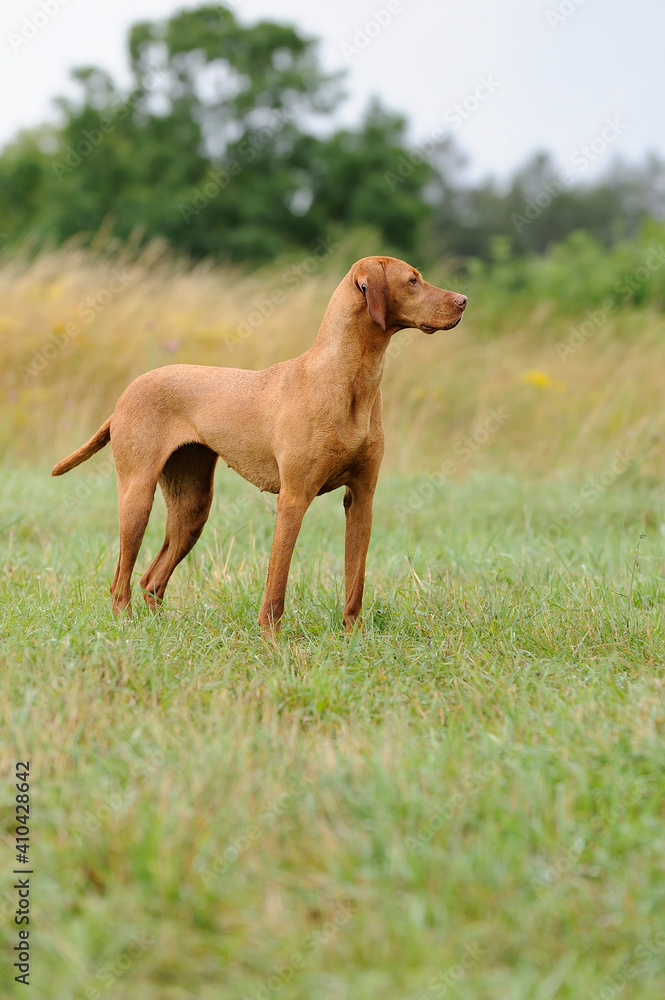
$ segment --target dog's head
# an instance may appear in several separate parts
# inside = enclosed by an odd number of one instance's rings
[[[460,322],[467,303],[467,296],[439,288],[424,281],[418,270],[402,260],[390,257],[366,257],[357,262],[351,270],[351,278],[359,294],[364,297],[369,315],[383,330],[391,334],[405,328],[417,328],[428,334],[453,328]]]

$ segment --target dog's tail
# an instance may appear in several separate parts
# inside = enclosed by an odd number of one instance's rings
[[[53,469],[51,475],[54,476],[59,476],[69,471],[85,461],[110,442],[110,431],[111,417],[109,417],[90,440],[76,451],[56,464]]]

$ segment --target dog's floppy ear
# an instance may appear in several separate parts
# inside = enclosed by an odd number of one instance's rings
[[[386,316],[388,304],[388,284],[384,266],[379,260],[368,259],[360,263],[353,275],[354,283],[365,296],[370,317],[386,331]]]

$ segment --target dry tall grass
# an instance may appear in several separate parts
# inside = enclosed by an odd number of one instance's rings
[[[0,269],[0,356],[3,374],[0,416],[0,447],[10,460],[39,461],[47,471],[52,461],[85,440],[111,411],[118,396],[131,379],[153,367],[178,362],[259,368],[302,352],[312,342],[330,294],[349,264],[348,253],[337,251],[321,264],[313,259],[281,263],[251,274],[206,264],[189,266],[154,244],[138,255],[125,248],[88,250],[72,245],[32,258],[5,259]],[[465,320],[455,331],[428,337],[410,330],[396,336],[390,349],[384,381],[387,464],[404,470],[420,468],[460,476],[481,460],[540,475],[561,469],[580,474],[601,472],[623,448],[639,458],[641,471],[659,474],[665,418],[662,383],[665,347],[658,313],[647,310],[618,312],[590,333],[583,345],[563,359],[557,345],[569,339],[572,318],[557,303],[542,301],[536,309],[516,297],[514,305],[489,331],[485,304],[492,286],[466,281],[461,289],[471,296]],[[433,280],[461,286],[446,274],[426,275]]]

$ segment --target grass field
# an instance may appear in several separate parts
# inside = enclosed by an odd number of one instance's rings
[[[282,634],[263,640],[256,622],[274,520],[271,502],[226,469],[218,475],[213,512],[200,543],[174,575],[163,614],[152,616],[136,601],[133,621],[112,619],[108,591],[117,552],[115,492],[107,450],[62,480],[49,480],[50,465],[101,423],[121,379],[169,359],[214,361],[214,272],[172,273],[168,284],[143,276],[24,384],[19,373],[47,337],[46,314],[63,322],[107,277],[94,263],[63,268],[58,299],[43,300],[58,263],[39,262],[18,281],[0,270],[11,341],[3,335],[6,387],[0,508],[1,726],[3,776],[3,996],[98,1000],[431,1000],[443,996],[474,1000],[657,1000],[665,989],[665,701],[663,628],[665,529],[662,482],[662,323],[648,308],[622,312],[564,362],[555,349],[573,320],[516,303],[517,329],[489,340],[472,310],[452,337],[405,339],[386,372],[388,455],[376,498],[363,631],[349,639],[341,633],[343,530],[341,492],[317,500],[308,513],[294,559]],[[239,277],[218,318],[219,363],[259,365],[304,347],[335,279],[323,272],[292,293],[289,331],[279,310],[235,349],[222,328],[259,279]],[[31,990],[13,982],[14,910],[14,761],[31,760]],[[160,501],[148,531],[138,570],[161,544],[164,519]],[[151,312],[167,314],[180,301],[180,329],[144,326]]]

